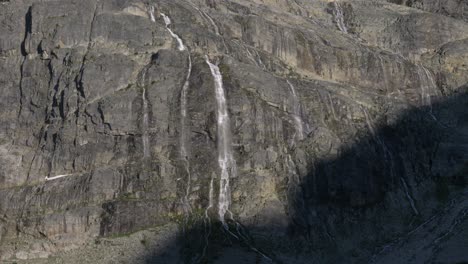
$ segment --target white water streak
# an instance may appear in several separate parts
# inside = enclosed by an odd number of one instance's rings
[[[209,194],[209,204],[207,208],[205,210],[205,218],[209,220],[209,214],[208,216],[209,209],[211,209],[213,207],[214,203],[214,180],[212,177],[210,181]]]
[[[300,181],[299,176],[297,172],[296,165],[293,160],[290,154],[289,154],[285,157],[287,157],[287,163],[288,173],[291,175],[293,175],[294,183],[295,184],[300,184]]]
[[[394,166],[393,157],[392,153],[388,150],[388,148],[385,143],[375,131],[375,129],[373,126],[372,122],[366,109],[364,107],[363,109],[366,120],[367,125],[372,135],[375,139],[378,144],[382,149],[383,151],[385,164],[390,164],[390,175],[392,176],[392,180],[393,182],[394,174]]]
[[[385,67],[383,58],[379,55],[377,55],[378,59],[379,59],[381,68],[382,70],[383,79],[384,85],[388,96],[388,81],[386,72],[386,68]]]
[[[169,26],[171,23],[171,22],[170,18],[163,13],[161,13],[162,18],[163,17],[166,27],[166,28],[174,39],[178,42],[178,47],[179,51],[182,51],[186,49],[186,48],[183,42],[179,36],[172,31],[169,27]]]
[[[181,155],[183,159],[187,159],[188,154],[186,144],[186,129],[187,107],[187,96],[189,85],[189,81],[192,69],[192,66],[191,57],[189,54],[188,59],[188,70],[185,82],[182,89],[181,94],[181,117],[182,115],[181,124],[181,131],[182,129],[181,136]]]
[[[249,58],[258,66],[259,66],[258,63],[251,52],[250,52],[249,48],[245,48],[246,51],[248,55],[248,59]]]
[[[344,22],[344,14],[343,10],[341,6],[338,2],[334,1],[333,4],[334,4],[334,8],[333,12],[335,19],[335,21],[337,25],[341,32],[348,33],[348,30]]]
[[[181,159],[185,162],[185,166],[187,175],[187,185],[184,200],[185,207],[187,212],[190,210],[189,201],[188,197],[190,192],[191,184],[191,179],[190,164],[188,159],[187,142],[187,126],[186,122],[187,118],[187,97],[188,89],[190,84],[189,80],[191,75],[192,67],[191,57],[189,53],[188,60],[188,70],[185,82],[182,88],[181,95],[181,122],[180,151]]]
[[[330,93],[328,93],[328,97],[330,105],[330,108],[333,116],[336,121],[338,121],[338,120],[335,110],[332,98]]]
[[[215,30],[215,34],[219,36],[220,35],[218,26],[217,26],[212,18],[208,14],[203,11],[202,11],[208,19],[214,28]]]
[[[46,176],[45,179],[47,181],[53,180],[66,177],[74,175],[72,174],[65,174],[63,175],[59,175],[51,177]]]
[[[154,6],[150,6],[149,11],[150,18],[152,22],[156,22],[156,20],[154,14]]]
[[[403,177],[399,178],[401,179],[407,198],[408,199],[413,210],[416,215],[419,215],[419,212],[416,207],[413,199],[409,193],[409,189],[406,182]]]
[[[294,120],[296,131],[296,137],[299,141],[304,139],[303,122],[301,115],[300,107],[300,103],[298,99],[296,91],[294,85],[288,80],[287,79],[287,83],[289,86],[290,90],[293,97],[293,111],[292,115]]]
[[[207,19],[213,27],[215,31],[215,34],[219,36],[220,35],[218,26],[217,26],[212,18],[204,11],[194,5],[193,3],[189,2],[192,6],[195,9],[199,12],[201,16]]]
[[[212,177],[210,181],[209,192],[209,204],[205,211],[204,225],[205,231],[205,244],[202,253],[201,257],[198,259],[203,259],[206,254],[206,251],[208,247],[209,243],[209,238],[211,234],[211,221],[209,217],[209,210],[213,207],[214,203],[213,201],[214,191],[213,184],[214,186],[214,180]]]
[[[371,133],[375,138],[377,142],[381,147],[384,153],[384,157],[385,161],[386,164],[390,164],[390,174],[392,177],[392,181],[394,177],[394,166],[393,155],[388,149],[384,141],[377,135],[369,117],[368,113],[366,109],[363,109],[366,118],[366,122],[371,132]],[[409,192],[409,189],[406,182],[403,177],[400,177],[403,187],[405,191],[405,194],[413,210],[416,215],[420,215],[415,205],[414,200],[411,196]]]
[[[230,199],[230,185],[229,183],[230,177],[234,177],[236,172],[236,165],[232,153],[231,140],[230,121],[227,108],[226,100],[224,92],[222,76],[220,72],[219,67],[211,63],[206,56],[206,62],[209,66],[212,75],[214,79],[214,83],[217,105],[217,126],[218,154],[218,162],[221,172],[219,192],[218,213],[220,220],[227,230],[227,226],[225,222],[225,214],[229,211]]]
[[[420,81],[421,95],[421,104],[429,107],[429,114],[436,122],[437,120],[433,113],[431,96],[430,94],[431,90],[437,93],[437,86],[434,80],[434,78],[430,72],[427,68],[421,65],[419,65],[418,69],[418,73]]]
[[[426,68],[421,65],[418,68],[418,73],[420,81],[421,97],[421,103],[424,105],[430,106],[432,102],[431,103],[431,98],[429,92],[429,91],[432,87],[432,79],[430,74]]]
[[[149,145],[149,138],[148,134],[149,122],[148,107],[148,103],[146,93],[146,87],[143,87],[142,97],[143,105],[143,133],[142,137],[143,145],[143,152],[145,158],[150,156]]]
[[[259,64],[261,64],[259,65],[263,67],[262,68],[266,70],[267,69],[265,64],[263,62],[260,55],[256,49],[254,49],[255,52],[257,56]]]

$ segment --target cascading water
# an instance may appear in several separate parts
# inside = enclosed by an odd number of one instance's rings
[[[232,214],[229,210],[230,202],[230,185],[229,183],[230,177],[235,177],[236,173],[236,164],[232,153],[230,124],[224,92],[222,76],[220,72],[219,67],[211,63],[206,56],[206,63],[209,65],[211,73],[214,79],[217,108],[218,144],[218,162],[221,172],[219,191],[218,212],[218,216],[224,227],[231,235],[238,239],[243,238],[241,232],[242,226],[236,221],[236,229],[239,235],[238,237],[230,231],[225,221],[225,216],[228,212],[233,221]],[[189,52],[189,65],[187,75],[181,94],[181,143],[180,154],[186,165],[186,170],[188,177],[186,192],[183,202],[185,205],[187,213],[189,213],[188,197],[190,190],[190,167],[188,159],[188,152],[186,143],[187,94],[192,67],[191,57]],[[205,255],[208,244],[208,240],[211,233],[211,223],[208,212],[214,205],[214,179],[210,179],[209,194],[209,204],[205,211],[205,226],[207,229],[205,237],[206,243],[201,258]],[[187,50],[183,42],[169,27],[171,21],[169,17],[161,13],[167,29],[173,38],[177,39],[179,51]],[[199,10],[210,22],[215,29],[216,35],[219,35],[219,29],[209,15]],[[248,243],[247,239],[244,239],[250,248],[261,255],[268,260],[272,260]],[[154,7],[150,7],[150,19],[155,23],[154,11]]]
[[[181,200],[184,205],[184,209],[187,217],[190,212],[190,205],[188,196],[190,192],[191,186],[191,179],[190,164],[188,159],[187,140],[187,130],[186,126],[187,112],[187,96],[188,90],[190,83],[190,79],[192,68],[192,64],[190,52],[189,51],[188,58],[188,69],[186,77],[181,93],[181,125],[180,148],[180,152],[181,158],[185,164],[185,168],[187,176],[187,182],[186,191],[184,196]],[[179,36],[172,31],[169,27],[171,21],[169,17],[162,13],[161,13],[167,29],[170,33],[172,37],[176,39],[178,43],[178,50],[181,51],[187,50],[183,42]],[[150,6],[149,12],[151,21],[156,22],[154,12],[154,7]],[[147,114],[147,111],[144,113]],[[145,96],[145,92],[143,96]]]
[[[337,121],[338,121],[338,118],[336,114],[334,104],[330,93],[329,92],[327,96],[330,104],[330,109],[334,119]]]
[[[267,69],[266,66],[263,62],[259,53],[255,48],[254,50],[258,59],[258,61],[261,67],[265,70]]]
[[[141,77],[142,97],[142,103],[143,101],[142,110],[143,115],[142,126],[142,135],[143,153],[143,157],[147,159],[150,155],[149,145],[149,137],[148,133],[149,125],[148,102],[147,97],[147,92],[145,84],[146,70],[144,70]]]
[[[219,36],[220,35],[218,26],[216,25],[214,21],[206,12],[202,11],[202,12],[207,18],[209,20],[215,31],[215,34]]]
[[[191,73],[192,67],[191,57],[189,54],[188,59],[188,70],[185,82],[182,88],[181,95],[181,126],[182,130],[181,143],[180,142],[181,147],[180,152],[181,152],[181,156],[183,159],[187,159],[188,153],[187,154],[186,139],[186,129],[187,107],[187,94],[189,86],[189,81]]]
[[[348,30],[344,22],[344,13],[342,8],[340,4],[336,1],[333,2],[334,6],[333,14],[335,18],[335,21],[337,25],[341,32],[348,33]]]
[[[227,109],[226,99],[224,92],[222,75],[221,74],[218,66],[211,63],[206,56],[206,62],[209,66],[212,75],[214,79],[214,83],[217,105],[217,124],[218,158],[218,162],[221,172],[219,192],[218,213],[220,220],[226,228],[225,217],[226,213],[229,212],[230,198],[230,177],[235,176],[236,170],[236,165],[233,157],[231,145],[231,140],[230,121]]]
[[[143,147],[144,157],[146,158],[150,156],[149,149],[149,138],[148,133],[149,123],[148,106],[148,102],[146,94],[146,86],[145,88],[143,84],[142,100],[143,102],[143,136],[142,134]]]
[[[218,27],[210,16],[205,12],[199,8],[194,4],[190,1],[188,1],[191,6],[200,13],[201,17],[207,19],[213,27],[216,35],[220,35],[219,33],[219,29]]]
[[[429,114],[433,119],[437,121],[437,119],[434,115],[432,111],[432,102],[430,92],[431,90],[435,92],[437,91],[437,86],[432,75],[429,70],[425,67],[421,65],[418,65],[418,74],[420,82],[421,94],[421,104],[429,107]]]
[[[386,70],[383,58],[378,54],[377,53],[377,58],[379,59],[381,70],[382,68],[382,74],[384,86],[388,92],[388,81],[387,77]]]
[[[209,214],[208,216],[209,209],[211,209],[212,208],[214,204],[213,200],[214,190],[214,180],[212,177],[210,181],[209,194],[209,204],[208,206],[205,210],[205,216],[208,221],[209,221]]]
[[[191,57],[189,53],[188,60],[188,70],[185,82],[182,88],[181,95],[181,125],[180,148],[180,153],[181,157],[184,162],[187,175],[187,183],[185,196],[183,202],[184,203],[187,216],[190,210],[189,199],[188,197],[190,192],[191,183],[191,179],[190,164],[188,159],[187,140],[187,126],[186,122],[187,118],[187,96],[189,85],[190,85],[189,80],[191,75],[192,67]]]
[[[198,11],[200,15],[203,19],[208,21],[212,26],[216,35],[221,38],[224,47],[224,51],[227,52],[229,51],[228,47],[226,45],[224,37],[222,37],[220,33],[219,28],[214,21],[211,16],[201,9],[199,8],[194,4],[190,1],[187,2],[194,8],[194,9]]]
[[[152,22],[156,22],[156,20],[154,14],[154,7],[152,6],[150,6],[149,11],[150,18]]]
[[[377,135],[369,117],[367,110],[363,108],[363,111],[366,118],[366,122],[368,127],[371,132],[371,133],[381,147],[383,151],[384,156],[385,164],[390,164],[390,174],[392,177],[392,181],[394,177],[394,164],[393,157],[392,153],[391,153],[383,140]],[[400,180],[403,186],[405,193],[406,196],[411,207],[416,215],[420,214],[415,205],[414,200],[411,196],[409,192],[409,189],[404,178],[400,176]]]
[[[226,99],[224,94],[223,81],[219,68],[217,65],[211,63],[206,56],[206,62],[209,66],[212,75],[214,80],[216,100],[217,102],[217,115],[218,157],[218,161],[221,171],[218,207],[218,216],[226,231],[235,238],[243,241],[248,245],[250,249],[258,253],[271,262],[271,259],[250,244],[247,238],[241,232],[242,228],[240,224],[232,218],[232,214],[229,210],[230,202],[230,187],[229,183],[230,177],[235,177],[236,171],[236,166],[231,147],[231,140],[230,121],[227,109]],[[235,221],[238,236],[231,232],[225,221],[225,217],[226,213],[230,213],[230,219]],[[206,210],[210,209],[212,196],[212,181],[210,184],[210,205]]]
[[[215,179],[211,178],[209,188],[209,203],[208,207],[205,210],[205,217],[204,221],[205,229],[205,244],[201,257],[201,259],[205,256],[206,252],[209,242],[209,237],[211,233],[211,222],[208,214],[209,210],[213,207],[214,203],[213,201],[214,191],[214,180]]]
[[[416,215],[419,215],[419,212],[416,207],[414,201],[409,192],[409,189],[407,184],[403,177],[399,178],[401,179],[403,187],[404,187],[405,193],[410,204],[413,210]]]
[[[301,181],[297,169],[297,167],[291,156],[291,154],[287,154],[285,162],[287,165],[288,174],[290,178],[289,180],[288,187],[292,190],[291,193],[297,193],[300,188]],[[303,199],[299,199],[300,205],[299,207],[305,211],[304,205],[304,201]]]
[[[66,177],[74,175],[75,174],[65,174],[63,175],[59,175],[51,177],[47,176],[45,178],[46,182],[47,181],[53,180]]]
[[[420,82],[421,96],[421,103],[424,105],[430,106],[431,104],[431,98],[428,92],[428,91],[430,88],[430,82],[427,80],[429,79],[427,73],[423,67],[421,66],[419,67],[418,68],[418,73]]]
[[[176,39],[178,43],[178,47],[179,51],[182,51],[186,49],[186,48],[183,43],[183,42],[179,36],[172,31],[169,27],[169,26],[171,23],[171,22],[170,18],[163,13],[161,13],[162,18],[163,17],[166,27],[166,28],[174,39]]]
[[[287,83],[289,86],[290,90],[293,97],[293,112],[292,114],[294,121],[296,129],[296,137],[295,137],[298,141],[303,140],[304,136],[303,125],[303,121],[301,116],[300,105],[295,89],[295,88],[292,83],[288,80],[287,79]]]

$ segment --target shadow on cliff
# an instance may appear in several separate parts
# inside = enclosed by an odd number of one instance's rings
[[[376,120],[375,124],[388,124],[379,127],[368,122],[367,131],[338,153],[335,158],[310,161],[307,174],[289,191],[286,204],[289,223],[286,230],[277,230],[277,226],[261,226],[245,228],[230,222],[231,235],[215,222],[209,229],[201,219],[190,221],[184,233],[176,241],[167,241],[178,247],[180,259],[168,261],[165,257],[174,252],[160,252],[147,256],[147,263],[207,263],[215,259],[215,263],[269,263],[262,253],[272,258],[273,263],[344,263],[343,253],[348,249],[340,242],[350,239],[352,248],[361,248],[359,252],[350,253],[369,257],[378,245],[384,245],[382,235],[390,237],[406,232],[428,217],[432,201],[442,203],[448,199],[453,191],[466,188],[468,167],[468,86],[464,85],[455,95],[429,106],[409,109],[389,120]],[[308,262],[289,262],[280,257],[281,250],[290,255],[315,252],[319,244],[322,252]],[[292,243],[294,248],[286,246]],[[285,235],[274,235],[279,232]]]

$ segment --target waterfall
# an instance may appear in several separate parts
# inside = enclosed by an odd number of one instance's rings
[[[293,97],[293,112],[292,114],[294,121],[296,129],[296,137],[298,141],[303,140],[304,136],[303,125],[303,121],[301,117],[300,104],[296,93],[295,88],[292,83],[288,80],[287,79],[287,83],[289,86],[290,90]]]
[[[202,12],[207,18],[213,27],[215,31],[215,34],[219,36],[220,35],[218,26],[216,25],[214,21],[206,12],[202,11]]]
[[[386,88],[387,96],[389,96],[388,91],[388,81],[386,72],[386,68],[385,67],[383,58],[378,54],[376,55],[379,60],[382,71],[382,74],[385,90]]]
[[[154,7],[152,6],[150,6],[149,11],[150,18],[152,22],[156,22],[154,14]]]
[[[254,50],[258,59],[258,61],[261,67],[265,70],[267,69],[261,58],[260,54],[259,53],[255,48]]]
[[[166,27],[166,28],[174,39],[176,39],[178,43],[178,47],[179,51],[182,51],[186,49],[186,48],[183,43],[183,42],[179,36],[172,31],[169,27],[169,26],[171,23],[171,22],[170,18],[163,13],[161,13],[162,18],[163,17]]]
[[[294,187],[294,189],[298,188],[298,187],[301,182],[297,171],[297,167],[295,163],[292,158],[291,154],[290,153],[286,153],[288,154],[285,154],[285,160],[284,160],[288,175],[289,180],[288,183],[288,188]]]
[[[190,165],[188,157],[188,153],[186,143],[187,145],[187,126],[186,122],[187,118],[187,94],[189,86],[189,80],[191,75],[192,67],[191,57],[189,53],[188,60],[188,69],[184,85],[183,85],[181,93],[181,125],[180,148],[180,153],[181,157],[184,162],[187,175],[187,183],[185,196],[183,202],[185,205],[185,209],[187,213],[190,211],[189,199],[188,197],[190,192],[191,184],[191,178]]]
[[[227,109],[226,99],[224,92],[222,76],[218,67],[210,62],[206,55],[206,62],[209,66],[212,75],[214,79],[215,92],[217,104],[217,133],[218,155],[218,163],[221,170],[219,193],[218,215],[224,226],[227,227],[225,220],[225,214],[229,211],[230,199],[230,187],[229,183],[230,177],[235,176],[236,170],[236,165],[233,157],[231,145],[231,140],[230,121]]]
[[[205,210],[205,217],[209,222],[209,214],[208,216],[209,208],[210,210],[213,206],[213,200],[214,190],[213,183],[214,185],[214,180],[212,177],[210,181],[209,194],[209,204],[207,208]]]
[[[432,102],[430,92],[431,90],[436,91],[437,91],[437,86],[432,75],[429,70],[425,67],[421,65],[418,65],[418,74],[420,82],[421,96],[421,104],[429,107],[429,114],[436,122],[437,120],[432,111]]]
[[[181,125],[180,148],[180,155],[185,164],[185,168],[187,175],[187,183],[185,195],[181,200],[184,205],[185,212],[187,216],[190,210],[189,199],[188,197],[190,192],[191,184],[191,179],[190,166],[188,158],[187,143],[186,118],[187,120],[187,94],[189,86],[189,81],[191,74],[192,68],[192,64],[190,52],[188,54],[188,69],[184,84],[182,88],[181,95],[181,107],[180,111],[181,115]],[[163,18],[166,28],[174,39],[176,39],[178,43],[178,50],[181,51],[187,50],[181,38],[170,29],[169,26],[171,24],[171,20],[168,16],[163,13],[160,13]],[[150,5],[149,12],[151,21],[156,22],[154,12],[154,7]],[[145,99],[145,89],[143,94],[144,104],[144,109],[148,103]],[[148,140],[144,135],[143,139],[144,147]],[[147,118],[147,112],[145,108],[145,115],[144,120],[148,119]],[[147,128],[147,121],[143,121],[146,123]],[[146,156],[146,149],[145,151],[145,158]]]
[[[65,174],[63,175],[59,175],[51,177],[47,176],[45,178],[46,182],[47,181],[53,180],[66,177],[74,175],[72,174]]]
[[[344,22],[344,13],[342,8],[340,4],[335,1],[333,2],[334,6],[333,14],[335,18],[335,21],[340,31],[345,32],[343,33],[348,33],[348,30]]]
[[[330,109],[332,113],[333,117],[337,122],[338,120],[335,110],[332,98],[330,93],[328,93],[327,97],[328,97],[330,105]]]
[[[375,139],[377,143],[381,148],[383,152],[385,164],[390,164],[390,174],[392,177],[392,181],[393,183],[394,173],[394,165],[393,156],[391,152],[389,151],[387,146],[385,143],[375,131],[367,110],[364,108],[362,108],[365,116],[367,125],[372,135]]]
[[[381,148],[383,152],[384,157],[385,165],[390,164],[390,175],[392,176],[392,180],[393,182],[394,174],[394,167],[393,156],[391,152],[389,151],[387,146],[385,143],[375,131],[375,130],[372,123],[368,113],[366,109],[362,108],[366,119],[366,123],[372,135],[375,139],[377,143]]]
[[[219,190],[218,213],[219,218],[227,232],[236,239],[244,241],[250,249],[256,252],[269,261],[272,259],[251,245],[246,237],[242,235],[241,229],[242,229],[241,225],[233,219],[232,213],[229,211],[230,199],[230,187],[229,183],[230,177],[235,177],[236,173],[236,166],[232,151],[231,140],[230,121],[224,92],[222,76],[218,66],[210,62],[208,56],[206,56],[206,62],[209,66],[212,75],[214,80],[215,92],[217,104],[217,133],[218,155],[218,162],[221,172]],[[209,205],[204,213],[209,222],[208,211],[213,205],[213,180],[211,178],[209,196]],[[230,231],[228,226],[225,221],[226,212],[230,214],[230,219],[234,220],[236,227],[237,235]],[[205,247],[203,254],[205,254],[206,246]]]
[[[143,128],[142,126],[143,133],[142,137],[143,145],[143,153],[145,158],[149,157],[150,156],[149,145],[149,138],[148,134],[149,122],[148,107],[148,103],[146,93],[146,86],[145,88],[143,84],[142,100],[143,102]],[[143,75],[143,79],[144,77],[146,75]]]
[[[205,211],[204,225],[205,229],[205,243],[200,260],[206,255],[206,251],[208,247],[209,243],[209,238],[211,234],[211,223],[208,212],[213,206],[214,187],[213,189],[214,183],[213,178],[211,178],[209,188],[209,204]]]
[[[147,91],[145,85],[146,70],[145,69],[142,73],[142,77],[141,78],[142,82],[141,86],[143,91],[142,92],[142,104],[143,102],[142,109],[143,114],[142,127],[142,135],[143,153],[143,157],[146,158],[150,156],[150,152],[149,147],[150,146],[149,141],[148,131],[149,127],[149,119],[148,108]]]
[[[215,34],[219,36],[220,35],[218,26],[215,23],[211,17],[205,12],[199,8],[194,4],[190,1],[189,0],[189,4],[196,10],[200,13],[201,17],[207,19],[213,27],[215,31]]]
[[[408,199],[413,210],[416,215],[419,215],[419,213],[416,207],[413,199],[409,193],[409,189],[406,182],[403,177],[399,178],[401,179],[407,198]]]
[[[385,143],[379,136],[380,135],[376,134],[368,114],[367,110],[363,108],[364,113],[366,118],[366,122],[371,132],[371,133],[381,147],[383,151],[384,155],[385,164],[390,164],[390,174],[392,177],[392,181],[394,177],[394,164],[393,157],[392,153],[388,150],[388,148]],[[405,180],[401,175],[400,180],[401,181],[405,192],[406,196],[415,214],[418,215],[419,213],[415,205],[414,200],[411,196],[409,192],[409,189]]]
[[[187,154],[186,141],[186,129],[187,107],[187,94],[189,86],[189,81],[192,69],[192,66],[191,57],[189,53],[188,60],[188,70],[184,85],[183,85],[181,93],[181,117],[182,115],[181,122],[181,128],[182,132],[180,145],[181,145],[181,156],[183,159],[187,159],[188,153]]]
[[[426,68],[421,65],[418,68],[418,74],[420,82],[421,96],[421,101],[422,105],[425,105],[430,106],[432,102],[431,103],[431,98],[429,92],[433,83],[431,76]]]

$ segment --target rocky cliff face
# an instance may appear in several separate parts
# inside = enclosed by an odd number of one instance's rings
[[[127,0],[71,0],[53,1],[15,0],[0,2],[0,226],[0,257],[1,261],[41,263],[232,263],[392,263],[397,257],[400,263],[468,261],[464,247],[468,233],[466,177],[468,162],[468,39],[467,2],[454,0],[389,1],[379,0],[328,1],[288,0],[171,0],[149,1]]]

